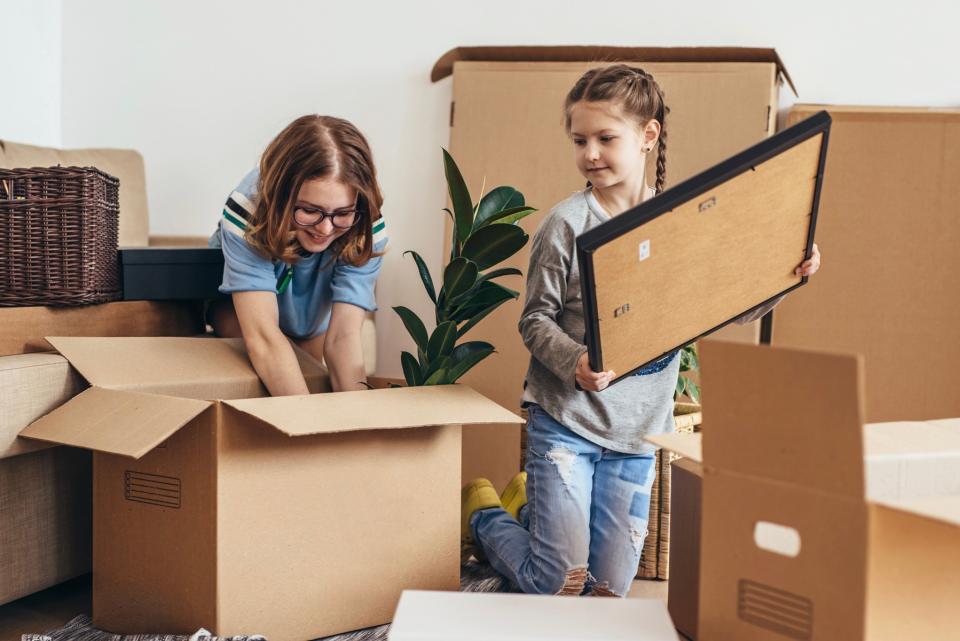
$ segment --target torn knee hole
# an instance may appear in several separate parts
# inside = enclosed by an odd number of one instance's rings
[[[643,546],[647,533],[645,530],[641,530],[631,527],[630,530],[630,537],[636,554],[641,554]]]
[[[565,576],[564,585],[557,594],[560,595],[566,595],[579,596],[583,591],[587,576],[587,572],[586,568],[576,568],[568,571]]]

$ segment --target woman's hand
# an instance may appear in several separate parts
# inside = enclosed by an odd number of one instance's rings
[[[577,362],[575,373],[576,382],[585,390],[597,392],[601,391],[607,387],[616,375],[612,370],[604,372],[595,372],[591,370],[589,363],[589,357],[586,351],[580,357]]]
[[[362,350],[361,329],[367,313],[364,309],[348,303],[334,302],[329,328],[324,339],[323,352],[324,360],[328,367],[333,391],[347,391],[368,389]]]
[[[800,264],[795,270],[795,274],[802,277],[808,277],[814,275],[819,269],[821,265],[821,255],[817,245],[814,243],[812,250],[811,258]]]

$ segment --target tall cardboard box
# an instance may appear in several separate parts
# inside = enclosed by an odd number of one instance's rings
[[[791,125],[825,107],[833,119],[817,228],[817,239],[825,259],[814,283],[790,295],[773,313],[773,345],[864,354],[867,380],[865,419],[869,422],[930,419],[960,416],[960,394],[953,393],[949,381],[937,378],[955,372],[960,356],[960,135],[960,109],[932,109],[796,105],[787,118]]]
[[[955,609],[960,595],[960,490],[955,473],[945,475],[954,482],[945,484],[931,470],[949,470],[960,451],[960,420],[863,428],[864,370],[861,357],[708,341],[701,345],[703,382],[711,391],[703,410],[710,427],[700,435],[663,435],[648,440],[703,463],[698,640],[764,641],[787,639],[834,640],[956,639]],[[894,454],[908,465],[888,466]]]
[[[403,588],[457,590],[459,585],[460,424],[505,423],[519,418],[463,385],[404,388],[269,398],[237,342],[203,338],[48,338],[92,386],[23,431],[24,436],[93,450],[94,551],[93,617],[96,627],[122,633],[165,632],[190,633],[203,626],[221,636],[257,632],[274,641],[301,641],[388,622]]]
[[[436,82],[452,74],[453,94],[450,110],[450,149],[473,193],[478,193],[481,186],[512,185],[524,193],[527,203],[541,210],[520,223],[531,236],[550,207],[584,186],[584,180],[575,169],[572,144],[564,131],[563,101],[567,92],[586,69],[617,61],[631,61],[652,72],[663,88],[671,112],[667,120],[668,143],[668,187],[775,133],[780,83],[789,79],[775,49],[724,48],[536,47],[460,47],[445,54],[436,64],[431,77]],[[529,357],[517,329],[524,293],[524,282],[516,278],[508,285],[521,291],[520,301],[504,304],[472,332],[474,339],[492,342],[499,351],[465,375],[465,382],[505,407],[518,407]],[[501,487],[518,471],[518,430],[513,425],[464,433],[463,477],[487,476]],[[749,342],[758,341],[759,323],[725,329],[721,335]],[[529,245],[503,265],[528,270]],[[651,155],[651,185],[655,158]],[[449,225],[445,236],[449,255]]]

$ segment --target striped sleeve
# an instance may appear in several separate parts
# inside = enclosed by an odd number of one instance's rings
[[[258,173],[256,169],[246,176],[228,198],[224,206],[220,223],[222,248],[224,256],[224,267],[223,280],[219,290],[223,293],[229,293],[245,291],[265,291],[276,292],[277,286],[276,274],[272,261],[259,255],[247,242],[244,235],[254,210],[253,200],[255,196]]]

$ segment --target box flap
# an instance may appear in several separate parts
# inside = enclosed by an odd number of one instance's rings
[[[522,419],[463,384],[404,388],[376,389],[362,391],[224,401],[225,405],[252,416],[291,436],[379,429],[393,429],[452,424],[521,423]]]
[[[210,406],[210,402],[206,401],[92,387],[36,421],[22,431],[21,436],[109,453],[139,458],[161,443]]]
[[[702,462],[702,433],[670,433],[644,437],[644,440],[657,446],[686,458],[689,458],[697,462]]]
[[[960,527],[960,495],[916,498],[891,501],[874,501],[880,505],[959,527]]]
[[[472,47],[457,47],[446,52],[435,64],[431,73],[431,81],[436,82],[452,74],[454,63],[460,61],[522,62],[606,62],[611,63],[619,61],[670,62],[766,62],[775,64],[779,73],[789,85],[796,96],[796,88],[776,50],[772,48],[732,47],[627,47],[605,46],[476,46]]]
[[[49,337],[48,341],[93,385],[104,388],[132,390],[198,399],[244,398],[261,396],[266,393],[245,352],[241,339],[190,338],[182,337],[127,337],[113,338]],[[298,355],[305,376],[322,369],[313,359],[303,358],[302,352]]]
[[[852,355],[841,355],[704,340],[700,345],[704,416],[703,456],[705,465],[740,474],[764,478],[858,498],[864,497],[864,474],[862,422],[863,392],[862,358]]]

